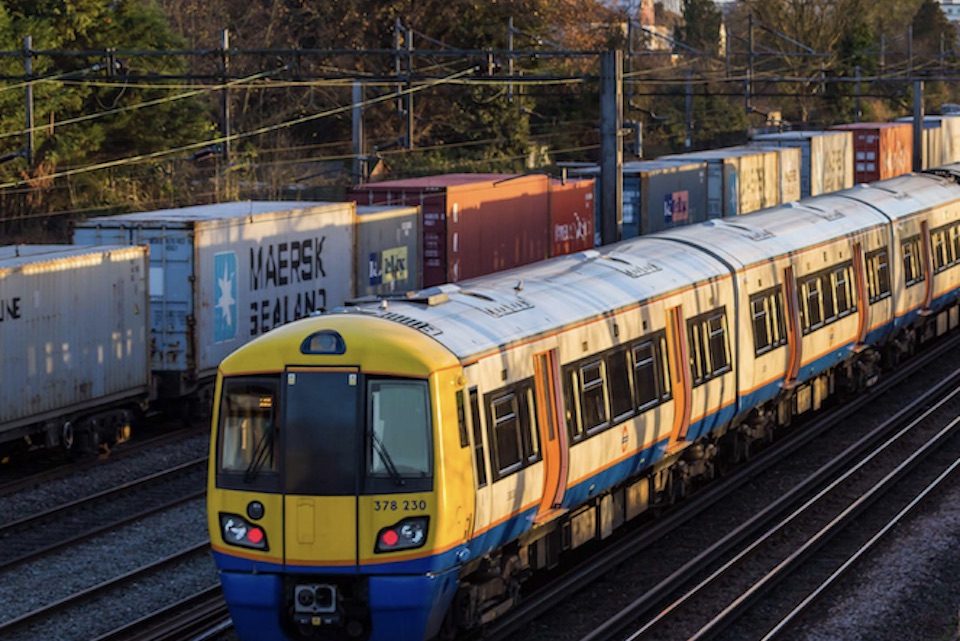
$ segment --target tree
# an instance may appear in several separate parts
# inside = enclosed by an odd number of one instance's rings
[[[34,157],[29,165],[24,158],[0,166],[0,182],[27,180],[27,188],[2,192],[4,217],[23,223],[43,212],[63,212],[80,209],[125,209],[138,202],[165,198],[172,203],[175,191],[164,173],[136,167],[78,174],[68,179],[51,178],[65,167],[73,169],[178,147],[210,137],[212,133],[203,102],[174,99],[182,90],[152,89],[137,78],[178,68],[175,59],[138,57],[136,61],[110,58],[97,53],[75,55],[66,52],[121,50],[165,50],[183,46],[183,42],[170,30],[159,6],[139,0],[77,0],[67,3],[54,0],[7,0],[0,8],[0,46],[4,50],[23,50],[24,36],[32,36],[34,51],[55,52],[32,56],[34,76],[47,79],[34,84],[34,124]],[[22,153],[27,139],[25,111],[22,92],[3,91],[0,130],[15,133],[0,139],[0,151],[7,154]],[[23,60],[3,58],[3,73],[12,76],[23,75]],[[63,218],[47,220],[57,233],[64,232]],[[157,103],[140,109],[148,100]]]
[[[717,54],[722,20],[722,15],[712,0],[683,0],[683,25],[678,29],[677,39],[702,52],[713,54]]]

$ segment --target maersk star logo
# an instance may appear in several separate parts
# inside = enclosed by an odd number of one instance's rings
[[[236,337],[238,320],[237,299],[237,264],[235,252],[226,252],[215,255],[216,300],[215,307],[215,342],[221,342],[231,340]]]

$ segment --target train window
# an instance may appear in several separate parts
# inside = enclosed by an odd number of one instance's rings
[[[472,388],[469,393],[469,400],[471,415],[474,444],[475,461],[477,473],[477,484],[478,488],[483,487],[487,485],[487,479],[485,461],[485,452],[482,435],[479,406],[478,393],[476,388]]]
[[[751,307],[754,333],[755,353],[760,355],[786,343],[786,334],[784,326],[783,307],[783,296],[780,288],[771,288],[754,296],[751,300]]]
[[[904,283],[908,287],[924,281],[924,276],[922,266],[921,248],[919,236],[914,236],[905,240],[902,245],[904,272]]]
[[[279,453],[276,444],[276,415],[279,386],[279,378],[260,378],[239,377],[224,379],[219,415],[218,471],[217,486],[246,490],[259,489],[267,491],[279,489],[277,474]]]
[[[886,248],[882,248],[874,251],[866,255],[866,263],[867,267],[866,272],[869,299],[871,304],[889,296],[890,292],[888,257]]]
[[[688,324],[691,369],[696,386],[730,370],[730,364],[725,310],[721,308],[701,315],[690,320]]]
[[[841,267],[835,268],[831,274],[831,284],[833,293],[832,302],[837,317],[842,317],[849,314],[856,309],[854,302],[855,298],[853,290],[852,271],[852,264],[849,263]]]
[[[492,392],[486,396],[487,413],[491,439],[491,451],[493,458],[494,481],[502,478],[540,459],[540,450],[533,398],[533,387],[531,382],[525,382],[510,387]]]
[[[801,287],[801,292],[802,302],[800,311],[801,321],[801,325],[805,333],[814,330],[823,324],[824,320],[822,301],[821,283],[818,275],[804,280]]]
[[[521,395],[520,399],[521,417],[521,426],[523,430],[525,458],[529,464],[540,460],[540,442],[534,391],[532,383],[526,382],[520,385]]]
[[[948,242],[950,243],[950,251],[953,252],[953,264],[960,260],[960,225],[950,225],[950,238]]]
[[[563,382],[566,420],[570,441],[574,442],[584,437],[584,433],[579,423],[579,387],[577,369],[576,365],[568,365],[563,368]]]
[[[940,272],[947,268],[952,262],[950,254],[950,247],[947,242],[947,229],[934,230],[931,234],[931,243],[933,248],[934,264],[934,272]]]
[[[618,349],[606,355],[606,367],[609,379],[611,407],[614,421],[622,420],[633,414],[634,408],[633,387],[631,377],[632,371],[629,362],[627,349]]]
[[[469,436],[467,428],[464,404],[464,395],[462,389],[456,393],[456,399],[458,422],[459,435],[461,448],[468,447],[469,445]]]
[[[661,395],[660,386],[661,380],[658,372],[656,354],[653,341],[647,341],[633,347],[634,369],[634,376],[636,384],[637,405],[641,409],[654,405],[660,400]]]
[[[522,464],[522,436],[520,430],[518,399],[515,393],[511,392],[492,401],[490,410],[491,410],[494,439],[496,446],[493,451],[495,455],[496,468],[499,472],[499,476],[503,476],[519,468]]]
[[[367,427],[366,450],[367,482],[366,487],[368,491],[409,491],[430,489],[415,481],[432,477],[430,401],[428,386],[425,381],[377,378],[369,380],[367,390]]]
[[[582,425],[588,433],[609,426],[608,420],[606,398],[606,387],[602,361],[598,360],[580,366]]]

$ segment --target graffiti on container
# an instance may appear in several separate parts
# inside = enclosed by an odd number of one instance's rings
[[[689,214],[689,195],[688,191],[685,190],[664,195],[664,211],[663,209],[664,220],[666,223],[687,222]]]
[[[0,298],[0,322],[20,319],[22,314],[20,297],[13,297],[4,299]]]
[[[256,336],[278,326],[326,309],[326,289],[319,287],[281,294],[275,290],[289,285],[318,281],[326,277],[322,257],[324,237],[272,243],[250,248],[250,317],[250,336]],[[260,297],[255,292],[265,292]]]
[[[590,238],[593,234],[592,229],[592,218],[581,218],[578,212],[573,212],[575,222],[562,224],[558,224],[554,226],[554,242],[560,242],[571,241],[575,240],[580,241]]]
[[[407,261],[407,247],[398,247],[392,249],[370,253],[368,261],[368,277],[370,285],[388,284],[397,281],[402,281],[408,279]]]

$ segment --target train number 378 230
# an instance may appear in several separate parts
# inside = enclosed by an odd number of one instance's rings
[[[401,511],[405,512],[414,511],[423,511],[427,509],[427,500],[374,500],[374,511]]]

